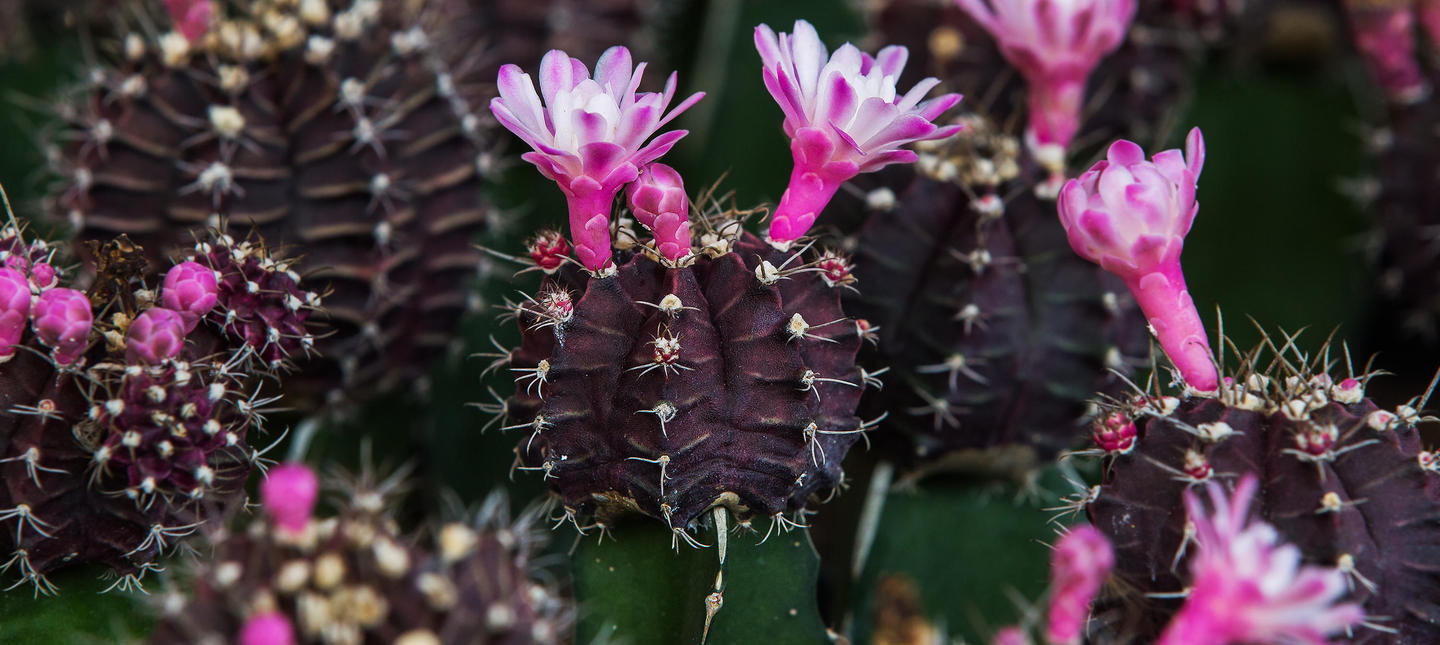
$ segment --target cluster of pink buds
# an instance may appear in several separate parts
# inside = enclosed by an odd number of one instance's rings
[[[1417,55],[1415,35],[1417,11],[1432,40],[1440,44],[1440,2],[1425,0],[1418,10],[1414,2],[1394,3],[1379,3],[1368,1],[1346,0],[1345,5],[1355,46],[1369,67],[1371,75],[1391,100],[1401,104],[1415,103],[1428,95],[1430,88]]]
[[[212,13],[211,0],[165,0],[165,5],[175,27],[177,31],[187,39],[192,42],[200,38],[208,31]]]
[[[278,528],[293,535],[302,534],[310,521],[319,493],[319,480],[311,469],[301,463],[287,463],[270,469],[266,479],[261,485],[261,494],[263,506]]]
[[[1121,139],[1110,146],[1107,157],[1079,177],[1066,183],[1059,196],[1058,213],[1074,252],[1122,278],[1135,297],[1165,351],[1190,387],[1202,392],[1217,390],[1218,376],[1205,329],[1186,286],[1180,262],[1183,243],[1199,210],[1194,197],[1205,154],[1203,138],[1198,128],[1188,134],[1185,154],[1178,150],[1162,151],[1147,162],[1139,145]]]
[[[91,304],[84,293],[70,288],[54,288],[45,291],[35,300],[32,311],[32,325],[36,335],[41,342],[52,349],[52,358],[61,366],[73,364],[83,352],[87,344],[93,321]]]
[[[498,78],[499,96],[489,104],[498,121],[534,149],[522,157],[558,183],[568,200],[571,237],[579,260],[587,269],[599,272],[611,264],[610,220],[612,203],[621,188],[640,177],[643,168],[670,150],[688,132],[681,130],[667,132],[647,142],[656,131],[705,96],[697,92],[666,112],[676,90],[677,78],[672,72],[662,93],[636,93],[646,64],[632,65],[631,53],[625,47],[612,47],[598,59],[593,78],[584,63],[556,49],[547,53],[541,62],[539,95],[530,77],[513,64],[501,67]],[[681,241],[688,251],[689,239]],[[660,244],[678,242],[672,239]]]
[[[1037,161],[1057,176],[1063,175],[1066,150],[1079,128],[1086,87],[1090,76],[1101,60],[1120,45],[1136,12],[1136,0],[955,0],[967,13],[995,39],[1002,54],[1026,78],[1029,120],[1026,141]]]
[[[1233,643],[1328,643],[1330,636],[1360,624],[1365,615],[1359,604],[1336,602],[1347,593],[1346,574],[1338,569],[1300,565],[1301,555],[1297,546],[1281,543],[1275,528],[1262,521],[1249,522],[1250,507],[1259,484],[1255,474],[1246,474],[1239,483],[1232,497],[1227,497],[1220,485],[1211,481],[1207,487],[1214,513],[1207,513],[1203,503],[1192,491],[1185,491],[1186,508],[1195,532],[1196,551],[1190,563],[1192,581],[1187,600],[1161,636],[1160,645],[1227,645]]]
[[[763,82],[784,113],[784,130],[790,137],[795,169],[771,221],[769,234],[772,244],[785,245],[804,235],[842,184],[860,173],[871,172],[893,163],[914,163],[917,154],[900,146],[919,141],[945,138],[961,130],[961,125],[938,127],[932,122],[962,99],[958,94],[947,94],[928,100],[922,100],[940,81],[927,77],[901,96],[896,86],[908,56],[907,48],[889,45],[872,58],[847,42],[830,55],[811,23],[798,19],[791,34],[776,34],[767,24],[756,27],[755,44],[764,64]]]

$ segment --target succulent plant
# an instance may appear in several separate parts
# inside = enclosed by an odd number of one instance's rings
[[[189,246],[194,233],[225,218],[237,232],[253,227],[268,243],[295,250],[298,271],[331,294],[323,317],[334,331],[317,340],[328,358],[311,363],[290,390],[307,389],[311,406],[321,397],[420,381],[429,361],[447,347],[466,302],[465,287],[479,255],[470,242],[486,221],[479,180],[490,162],[481,119],[459,94],[443,56],[408,5],[397,0],[257,0],[231,3],[172,2],[175,30],[157,34],[143,26],[121,35],[115,60],[97,61],[57,110],[66,119],[51,157],[63,181],[52,197],[52,212],[75,227],[77,241],[100,240],[122,232],[146,248],[153,266]],[[158,16],[146,25],[173,22]]]
[[[62,286],[47,245],[28,241],[17,227],[0,232],[7,267],[0,272],[0,331],[8,347],[0,377],[5,409],[0,422],[0,514],[8,528],[0,536],[6,564],[43,594],[56,591],[45,575],[68,563],[100,562],[119,574],[118,587],[136,585],[169,547],[207,522],[233,511],[243,496],[242,486],[262,454],[247,442],[265,431],[262,414],[272,399],[261,394],[262,381],[277,379],[312,353],[313,337],[305,326],[319,298],[302,292],[288,261],[274,258],[262,245],[217,234],[196,245],[194,257],[172,267],[159,291],[146,286],[137,270],[145,263],[140,249],[123,237],[95,247],[100,273],[88,293]]]
[[[400,478],[340,484],[341,511],[333,517],[311,517],[319,486],[315,474],[303,465],[287,464],[272,469],[261,490],[267,515],[237,534],[214,533],[214,557],[190,569],[185,593],[175,588],[159,600],[160,617],[149,643],[270,645],[289,643],[429,645],[551,643],[560,641],[572,614],[556,590],[545,584],[531,560],[542,543],[533,511],[511,522],[502,497],[492,496],[470,520],[444,523],[429,540],[400,533],[389,515]]]

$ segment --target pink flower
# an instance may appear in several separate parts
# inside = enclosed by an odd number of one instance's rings
[[[15,346],[20,342],[29,319],[32,301],[32,296],[29,282],[23,274],[11,268],[0,268],[0,363],[10,360],[16,352]]]
[[[193,42],[203,36],[208,30],[212,11],[210,0],[165,0],[166,7],[177,30],[188,40]]]
[[[1416,11],[1410,4],[1360,4],[1347,1],[1345,5],[1355,46],[1364,59],[1375,81],[1393,101],[1407,104],[1419,101],[1427,95],[1429,88],[1421,69],[1414,36]],[[1440,11],[1433,4],[1421,10],[1422,21],[1434,36],[1440,28]]]
[[[917,141],[943,138],[958,132],[961,126],[936,127],[932,121],[961,100],[959,94],[948,94],[922,102],[926,94],[940,82],[933,78],[924,79],[901,97],[896,85],[909,53],[905,47],[888,46],[873,58],[847,43],[830,55],[810,22],[796,20],[793,34],[777,34],[766,24],[755,29],[755,44],[764,64],[764,84],[784,112],[784,131],[792,138],[791,149],[795,164],[791,179],[771,222],[770,237],[773,242],[790,242],[805,234],[841,184],[861,172],[870,172],[893,163],[913,163],[918,155],[900,146]]]
[[[1051,594],[1047,617],[1046,640],[1053,645],[1079,645],[1082,641],[1084,627],[1089,618],[1090,606],[1115,564],[1114,553],[1108,540],[1092,526],[1080,526],[1072,529],[1061,538],[1051,555]]]
[[[260,490],[264,508],[282,530],[295,534],[303,532],[309,521],[319,494],[318,479],[313,471],[303,464],[291,462],[271,468]]]
[[[173,266],[165,275],[161,297],[161,301],[164,306],[179,313],[184,320],[186,334],[194,329],[199,320],[213,309],[218,300],[218,281],[214,270],[192,261],[187,261]]]
[[[1229,500],[1216,482],[1207,484],[1214,515],[1208,515],[1200,499],[1191,491],[1185,491],[1185,502],[1190,520],[1194,525],[1196,550],[1189,566],[1192,579],[1188,599],[1161,636],[1160,645],[1228,645],[1234,643],[1328,644],[1328,636],[1358,624],[1365,618],[1362,608],[1356,603],[1335,604],[1347,591],[1345,574],[1337,569],[1300,565],[1301,553],[1294,545],[1282,544],[1274,527],[1262,521],[1249,522],[1249,509],[1259,484],[1255,474],[1246,474]]]
[[[1168,356],[1191,387],[1201,391],[1215,391],[1219,381],[1204,326],[1187,291],[1180,261],[1182,246],[1198,211],[1194,193],[1204,160],[1203,138],[1198,128],[1190,131],[1184,156],[1178,149],[1157,153],[1152,161],[1146,161],[1141,147],[1123,139],[1112,144],[1105,159],[1062,188],[1057,209],[1072,248],[1080,255],[1122,278],[1133,293]]]
[[[628,187],[629,202],[637,220],[653,232],[657,248],[661,255],[672,261],[678,260],[690,252],[691,240],[688,218],[689,199],[685,192],[682,178],[672,167],[659,163],[652,163],[643,169],[638,179]]]
[[[989,645],[1030,645],[1031,642],[1026,632],[1019,627],[1013,626],[1003,628],[995,633],[992,638]]]
[[[254,615],[246,620],[238,638],[238,644],[243,645],[293,645],[295,641],[293,627],[285,615],[277,611],[273,611]]]
[[[1020,71],[1027,81],[1029,122],[1025,139],[1038,160],[1054,173],[1063,173],[1064,153],[1079,128],[1085,91],[1089,77],[1101,59],[1120,45],[1136,12],[1136,0],[956,0],[961,8],[990,33],[1009,62]]]
[[[126,353],[127,361],[134,363],[158,364],[177,356],[183,348],[185,333],[185,323],[180,313],[163,307],[153,307],[141,313],[131,322],[126,335]]]
[[[677,76],[671,73],[663,93],[636,93],[646,63],[632,67],[631,53],[624,47],[611,47],[598,59],[593,80],[585,64],[556,49],[548,52],[541,62],[539,95],[530,77],[513,64],[501,67],[498,77],[499,97],[491,100],[491,109],[499,122],[535,149],[522,157],[559,184],[569,203],[571,233],[576,254],[584,266],[595,272],[611,262],[610,229],[611,205],[620,188],[637,178],[640,168],[667,153],[687,132],[682,130],[666,132],[645,145],[650,136],[705,95],[697,92],[666,113],[676,88]]]
[[[40,341],[51,348],[54,360],[61,365],[69,365],[77,359],[86,346],[93,321],[93,314],[89,300],[82,292],[67,288],[55,288],[44,291],[35,302],[31,313],[33,329]]]

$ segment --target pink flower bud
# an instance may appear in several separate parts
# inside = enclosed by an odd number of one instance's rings
[[[54,360],[61,365],[69,365],[79,357],[87,343],[93,320],[93,314],[89,300],[82,292],[67,288],[55,288],[44,291],[36,301],[32,310],[32,326],[40,341],[51,348]]]
[[[1415,8],[1409,4],[1362,2],[1347,0],[1344,4],[1347,12],[1355,47],[1364,59],[1372,77],[1392,101],[1404,104],[1414,103],[1428,95],[1429,87],[1421,68],[1414,37],[1415,25]],[[1435,10],[1432,6],[1425,20],[1435,20]]]
[[[1082,105],[1089,77],[1101,60],[1120,45],[1136,12],[1136,0],[957,0],[960,7],[992,35],[1006,59],[1021,72],[1027,82],[1029,123],[1026,139],[1034,154],[1053,172],[1063,172],[1064,152],[1080,127]]]
[[[26,257],[19,253],[11,252],[5,256],[3,264],[5,268],[8,268],[22,272],[28,272],[30,263]]]
[[[31,269],[31,275],[34,285],[40,289],[47,289],[56,285],[57,277],[55,269],[51,264],[44,262],[37,262]]]
[[[245,622],[238,639],[239,645],[294,645],[295,641],[293,627],[284,614],[276,611],[253,615]]]
[[[639,222],[652,231],[660,254],[673,262],[690,253],[691,239],[688,218],[689,203],[680,174],[668,165],[653,162],[641,170],[638,180],[629,185],[628,197],[631,208]]]
[[[1094,422],[1092,430],[1092,438],[1098,447],[1108,454],[1127,454],[1135,447],[1138,434],[1137,428],[1133,420],[1123,413],[1119,412],[1114,412],[1103,416]]]
[[[1212,359],[1207,335],[1186,285],[1180,263],[1181,249],[1199,208],[1195,201],[1196,186],[1204,161],[1204,142],[1198,127],[1189,133],[1186,153],[1168,149],[1146,162],[1142,148],[1132,142],[1121,140],[1109,147],[1108,157],[1062,188],[1058,205],[1060,218],[1074,252],[1124,279],[1142,309],[1167,354],[1190,386],[1201,391],[1214,391],[1218,385],[1218,374]]]
[[[1019,627],[1015,626],[1011,626],[1003,628],[995,633],[990,641],[990,645],[1030,645],[1031,641],[1025,631]]]
[[[271,468],[266,479],[261,485],[261,495],[264,508],[280,528],[291,533],[303,532],[311,517],[319,492],[318,478],[310,468],[300,463],[292,462]]]
[[[1110,542],[1092,526],[1080,526],[1072,529],[1060,539],[1051,556],[1051,595],[1047,619],[1046,640],[1053,645],[1079,645],[1090,613],[1090,606],[1114,565],[1114,555]]]
[[[131,322],[126,335],[126,353],[127,361],[134,363],[158,364],[177,356],[183,348],[185,333],[185,324],[180,314],[164,307],[153,307],[141,313]]]
[[[527,247],[530,256],[537,267],[547,274],[553,274],[562,266],[571,251],[571,247],[567,240],[556,230],[545,230],[538,233],[528,242]]]
[[[193,42],[201,37],[208,31],[212,11],[210,0],[165,0],[165,4],[177,31],[181,33],[186,39]]]
[[[15,347],[20,341],[28,321],[31,308],[31,295],[29,283],[21,272],[8,268],[0,268],[0,362],[8,361],[16,352]]]
[[[218,299],[218,283],[213,270],[192,261],[188,261],[176,265],[169,270],[164,278],[161,302],[165,307],[179,313],[185,324],[184,330],[188,334],[203,317],[213,309]]]

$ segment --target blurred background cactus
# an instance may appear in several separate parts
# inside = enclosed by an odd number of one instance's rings
[[[0,242],[0,369],[0,588],[0,642],[309,643],[1107,643],[1430,642],[1438,638],[1440,459],[1427,408],[1437,367],[1436,138],[1440,5],[1432,0],[604,0],[17,0],[0,4],[0,179],[14,208]],[[1147,274],[1181,275],[1096,232],[1098,217],[1128,236],[1126,204],[1174,210],[1145,168],[1200,179],[1194,228],[1144,230],[1184,245],[1183,283],[1203,327],[1200,336],[1140,284]],[[1208,614],[1203,603],[1243,587],[1247,612]],[[1250,583],[1308,581],[1308,593],[1282,596]],[[1135,179],[1127,193],[1101,177],[1100,160]]]

